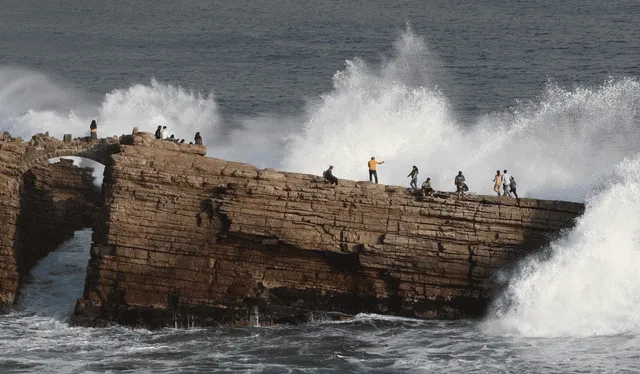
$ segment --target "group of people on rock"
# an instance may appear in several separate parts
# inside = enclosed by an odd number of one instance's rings
[[[178,140],[173,134],[169,135],[168,131],[167,126],[158,126],[155,132],[156,139],[163,140],[173,141],[181,144],[186,142],[182,139]],[[90,135],[91,139],[96,140],[98,139],[97,134],[97,124],[96,120],[92,120],[90,124]],[[203,141],[200,132],[196,132],[194,138],[194,142],[190,142],[189,144],[193,144],[202,145]]]
[[[517,185],[514,177],[508,174],[506,169],[502,175],[499,169],[494,179],[494,191],[500,196],[512,196],[512,194],[518,199],[516,188]],[[469,189],[466,183],[466,178],[460,170],[454,179],[454,183],[457,195],[464,195]],[[374,180],[378,184],[377,165],[384,164],[384,161],[378,161],[372,156],[369,162],[368,160],[369,180],[370,182]],[[410,180],[410,186],[414,191],[419,189],[417,187],[419,170],[417,166],[413,165],[412,169],[407,176]],[[327,170],[323,172],[323,176],[329,183],[338,185],[338,179],[333,173],[334,167],[332,164]],[[433,194],[434,190],[432,186],[430,177],[427,177],[425,181],[421,184],[421,189],[425,196],[429,196]],[[500,193],[502,187],[503,194]]]
[[[178,140],[173,134],[169,136],[167,126],[158,126],[155,132],[155,139],[172,141],[180,143],[180,144],[185,143],[185,140],[183,139]],[[196,132],[194,138],[194,142],[190,142],[189,144],[193,144],[202,145],[202,138],[200,132]]]
[[[506,169],[505,169],[502,175],[498,169],[493,181],[494,183],[494,190],[497,194],[497,196],[501,196],[501,185],[503,193],[502,196],[507,196],[511,197],[512,192],[517,200],[518,196],[516,190],[517,184],[513,176],[509,175]]]

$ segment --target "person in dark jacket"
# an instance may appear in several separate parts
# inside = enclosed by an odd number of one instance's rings
[[[200,136],[200,132],[196,132],[194,139],[196,145],[201,145],[203,144],[201,134]]]
[[[325,179],[329,181],[332,184],[338,185],[338,178],[333,175],[333,165],[331,165],[323,174]]]
[[[407,177],[411,177],[410,185],[413,189],[417,190],[418,174],[419,172],[417,166],[414,165],[411,172],[410,173]]]
[[[516,187],[517,185],[515,180],[513,176],[510,176],[509,185],[511,194],[512,192],[517,200],[518,199],[519,199],[516,191]]]
[[[461,170],[455,178],[454,183],[455,184],[457,189],[456,191],[458,195],[464,195],[464,192],[468,191],[468,188],[465,182],[466,182],[465,178]]]
[[[92,121],[90,125],[90,131],[91,139],[96,140],[97,138],[97,124],[95,120],[92,120]]]
[[[162,126],[158,126],[156,132],[155,130],[155,135],[156,139],[162,139]]]

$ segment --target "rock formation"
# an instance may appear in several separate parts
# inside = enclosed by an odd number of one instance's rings
[[[450,318],[482,315],[495,285],[490,277],[499,268],[541,247],[553,233],[569,226],[584,207],[580,204],[522,199],[519,205],[512,199],[474,195],[458,199],[447,193],[421,199],[408,193],[405,188],[344,180],[334,187],[315,176],[258,169],[250,165],[204,157],[199,154],[168,151],[174,144],[154,141],[141,133],[112,160],[105,170],[105,210],[95,229],[84,297],[78,302],[73,321],[82,325],[104,325],[112,322],[153,327],[252,323],[257,316],[262,324],[307,322],[312,315],[328,318],[336,315],[369,312],[420,318]]]
[[[64,142],[40,139],[40,146],[0,140],[0,187],[0,218],[7,218],[0,223],[0,295],[8,306],[17,292],[16,261],[26,249],[18,244],[22,228],[15,223],[31,209],[20,205],[25,183],[23,175],[34,167],[24,156],[30,152],[32,161],[59,154],[85,154],[106,164],[102,194],[104,206],[97,215],[83,298],[78,301],[72,320],[77,325],[100,326],[112,323],[153,327],[234,324],[269,324],[306,322],[311,318],[336,318],[366,312],[421,318],[451,318],[482,315],[497,286],[492,275],[538,249],[561,230],[570,226],[583,209],[582,204],[547,201],[480,196],[457,197],[443,192],[431,197],[414,196],[401,187],[343,180],[335,187],[316,176],[259,169],[246,164],[204,157],[205,147],[155,140],[151,134],[138,133],[120,138],[118,144],[110,140]]]

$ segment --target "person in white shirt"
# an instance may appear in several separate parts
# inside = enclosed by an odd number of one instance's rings
[[[506,168],[503,173],[502,179],[503,189],[503,196],[507,196],[511,197],[510,190],[510,177],[507,173],[507,172]]]
[[[161,132],[161,139],[165,140],[169,138],[169,136],[168,131],[166,126],[163,126]]]

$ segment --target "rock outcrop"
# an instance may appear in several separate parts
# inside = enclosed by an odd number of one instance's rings
[[[92,219],[100,198],[99,192],[93,184],[92,169],[75,167],[70,160],[65,160],[49,166],[49,158],[72,155],[88,156],[94,159],[105,153],[109,147],[119,147],[118,139],[105,139],[100,142],[78,139],[65,142],[52,138],[45,134],[37,135],[27,142],[9,136],[5,133],[0,135],[0,311],[11,309],[21,282],[37,261],[73,235],[74,230],[84,227],[93,227]]]
[[[495,272],[543,246],[551,236],[568,227],[583,210],[582,204],[521,199],[519,205],[512,199],[483,196],[456,197],[443,193],[430,197],[416,197],[401,187],[343,180],[335,187],[314,176],[257,168],[246,164],[202,157],[202,148],[177,148],[175,143],[157,141],[142,133],[130,137],[106,167],[103,188],[105,207],[96,223],[84,295],[78,302],[72,321],[80,325],[99,326],[111,323],[155,327],[254,323],[256,318],[263,324],[307,322],[310,318],[333,318],[363,312],[370,312],[420,318],[451,318],[482,315],[496,286],[491,277]]]
[[[91,210],[73,201],[91,202],[87,169],[69,174],[69,165],[47,166],[48,158],[73,155],[91,158],[105,165],[101,205],[93,217],[94,234],[83,297],[77,303],[72,320],[77,325],[100,326],[115,323],[146,327],[239,324],[270,324],[307,322],[310,318],[340,318],[363,311],[419,318],[451,318],[482,315],[496,289],[494,274],[544,245],[553,235],[570,226],[583,209],[582,204],[480,196],[457,197],[444,192],[428,197],[414,196],[401,187],[343,180],[336,187],[315,176],[261,169],[246,164],[205,157],[205,147],[155,140],[151,134],[139,133],[114,139],[60,141],[41,134],[26,142],[4,136],[0,140],[0,305],[5,309],[13,305],[20,278],[40,256],[52,249],[58,240],[48,241],[45,249],[34,251],[28,239],[57,232],[62,236],[77,224],[68,218],[82,216],[77,209]]]

